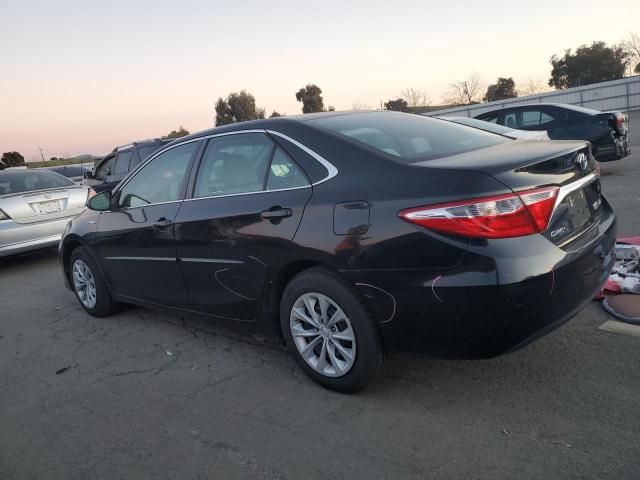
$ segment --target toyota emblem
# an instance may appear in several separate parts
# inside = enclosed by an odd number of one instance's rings
[[[588,165],[588,159],[586,154],[581,152],[576,156],[575,162],[577,167],[581,170],[586,170]]]

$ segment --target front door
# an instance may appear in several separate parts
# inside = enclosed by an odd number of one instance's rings
[[[193,195],[183,203],[176,219],[176,237],[178,244],[178,256],[188,288],[190,306],[196,310],[234,320],[251,321],[258,318],[263,287],[269,268],[290,245],[301,220],[304,208],[311,195],[311,185],[306,175],[294,161],[264,133],[245,133],[210,138],[200,163],[193,187]]]
[[[100,215],[96,237],[96,246],[113,293],[125,296],[167,305],[180,306],[186,302],[186,288],[178,265],[174,222],[183,199],[189,172],[199,142],[190,142],[167,150],[156,157],[133,176],[124,186],[114,193],[114,208]]]

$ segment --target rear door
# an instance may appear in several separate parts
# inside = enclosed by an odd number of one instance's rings
[[[189,173],[199,142],[193,141],[169,149],[157,156],[132,176],[114,195],[115,208],[100,215],[95,240],[95,245],[112,289],[116,294],[166,305],[179,306],[184,305],[187,297],[185,284],[178,264],[175,239],[174,220],[182,203]]]
[[[290,245],[303,215],[304,208],[312,193],[312,188],[306,174],[287,153],[274,143],[265,132],[248,132],[219,136],[209,139],[192,186],[192,197],[185,201],[176,219],[176,237],[181,268],[188,287],[190,307],[203,312],[234,320],[251,321],[258,317],[264,283],[269,269]]]

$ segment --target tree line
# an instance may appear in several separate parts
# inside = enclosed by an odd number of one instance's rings
[[[549,59],[552,67],[548,84],[548,88],[563,89],[623,78],[627,70],[640,74],[640,37],[636,34],[630,34],[628,39],[617,45],[608,46],[605,42],[597,41],[588,46],[583,44],[574,51],[567,49],[562,56],[554,55]],[[541,82],[530,79],[517,87],[513,77],[499,77],[496,82],[484,87],[477,74],[472,74],[468,78],[452,83],[442,99],[444,105],[453,106],[469,105],[541,93],[548,89]],[[265,118],[265,109],[257,107],[255,97],[244,89],[237,93],[231,93],[224,100],[221,96],[215,104],[215,122],[216,126],[245,121]],[[409,112],[432,105],[432,101],[427,92],[419,89],[407,88],[398,97],[380,102],[379,109]],[[295,93],[296,100],[301,103],[302,114],[334,110],[331,106],[325,108],[321,88],[314,84],[308,84]],[[370,110],[374,108],[356,99],[352,105],[352,110]],[[279,112],[273,111],[269,118],[282,116]]]
[[[581,45],[574,51],[567,49],[562,56],[554,55],[550,58],[551,70],[548,87],[558,89],[563,89],[623,78],[626,73],[640,74],[640,35],[631,32],[628,38],[619,44],[608,46],[605,42],[595,41],[590,45]],[[500,77],[493,83],[484,88],[477,74],[472,74],[468,78],[452,83],[442,99],[443,103],[448,106],[462,106],[535,94],[545,91],[544,85],[540,81],[529,80],[517,87],[513,77]],[[254,96],[246,90],[231,93],[225,98],[219,97],[214,106],[215,114],[215,125],[220,126],[239,122],[266,118],[265,109],[258,107]],[[407,87],[397,98],[380,102],[379,109],[408,112],[431,106],[432,101],[426,91]],[[296,100],[301,103],[301,109],[303,114],[336,110],[330,105],[325,107],[322,89],[314,84],[307,84],[295,93]],[[24,157],[17,152],[5,152],[0,159],[0,169],[24,165]],[[190,134],[182,125],[174,130],[162,138],[177,138]],[[352,105],[352,110],[370,110],[374,108],[356,99]],[[269,118],[279,117],[283,115],[275,110],[270,113]]]

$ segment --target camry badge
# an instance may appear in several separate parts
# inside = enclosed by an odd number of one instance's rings
[[[588,165],[588,160],[586,154],[585,154],[581,152],[576,157],[575,162],[577,167],[582,170],[586,170]]]

